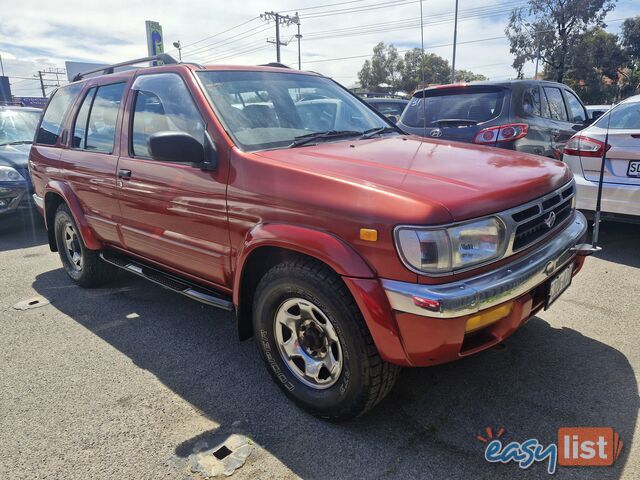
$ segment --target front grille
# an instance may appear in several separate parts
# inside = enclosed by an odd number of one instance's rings
[[[535,243],[557,228],[570,217],[573,209],[572,204],[575,191],[574,183],[571,184],[518,208],[509,215],[514,225],[511,249],[512,253],[523,249]]]

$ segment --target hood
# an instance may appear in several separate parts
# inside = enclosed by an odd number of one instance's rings
[[[0,165],[9,166],[15,168],[20,171],[24,171],[27,169],[27,165],[31,144],[20,144],[18,145],[4,145],[0,146]]]
[[[560,187],[571,180],[571,174],[563,163],[543,157],[483,146],[426,139],[414,136],[389,136],[366,140],[341,141],[289,149],[264,151],[257,154],[277,162],[291,163],[295,167],[364,186],[368,189],[373,188],[432,204],[439,204],[449,212],[453,221],[460,221],[498,212],[530,201]]]

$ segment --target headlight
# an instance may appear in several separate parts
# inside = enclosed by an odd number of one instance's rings
[[[445,273],[483,263],[497,258],[503,255],[507,244],[505,225],[499,219],[491,217],[487,219],[463,224],[447,228],[438,229],[414,227],[398,227],[395,233],[396,243],[399,253],[404,262],[414,270],[426,273]]]
[[[7,181],[11,182],[18,181],[24,181],[25,179],[18,171],[11,167],[4,166],[0,166],[0,181]]]

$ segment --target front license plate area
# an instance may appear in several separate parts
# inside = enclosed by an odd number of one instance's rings
[[[545,310],[549,308],[554,301],[571,285],[572,277],[573,275],[574,263],[572,262],[565,267],[558,273],[553,276],[549,282],[546,304],[545,305]]]
[[[640,161],[630,161],[628,165],[627,174],[627,176],[632,177],[640,177]]]

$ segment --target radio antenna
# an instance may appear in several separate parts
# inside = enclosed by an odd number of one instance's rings
[[[423,135],[426,136],[426,96],[425,73],[425,61],[424,38],[424,33],[423,10],[423,0],[420,0],[420,17],[421,39],[421,70],[422,98],[423,120]]]
[[[604,173],[606,161],[606,157],[608,148],[609,134],[611,116],[614,106],[613,103],[608,113],[606,131],[601,162],[597,195],[592,238],[592,245],[593,249],[598,249],[599,232],[601,212],[601,202],[603,186]]]

